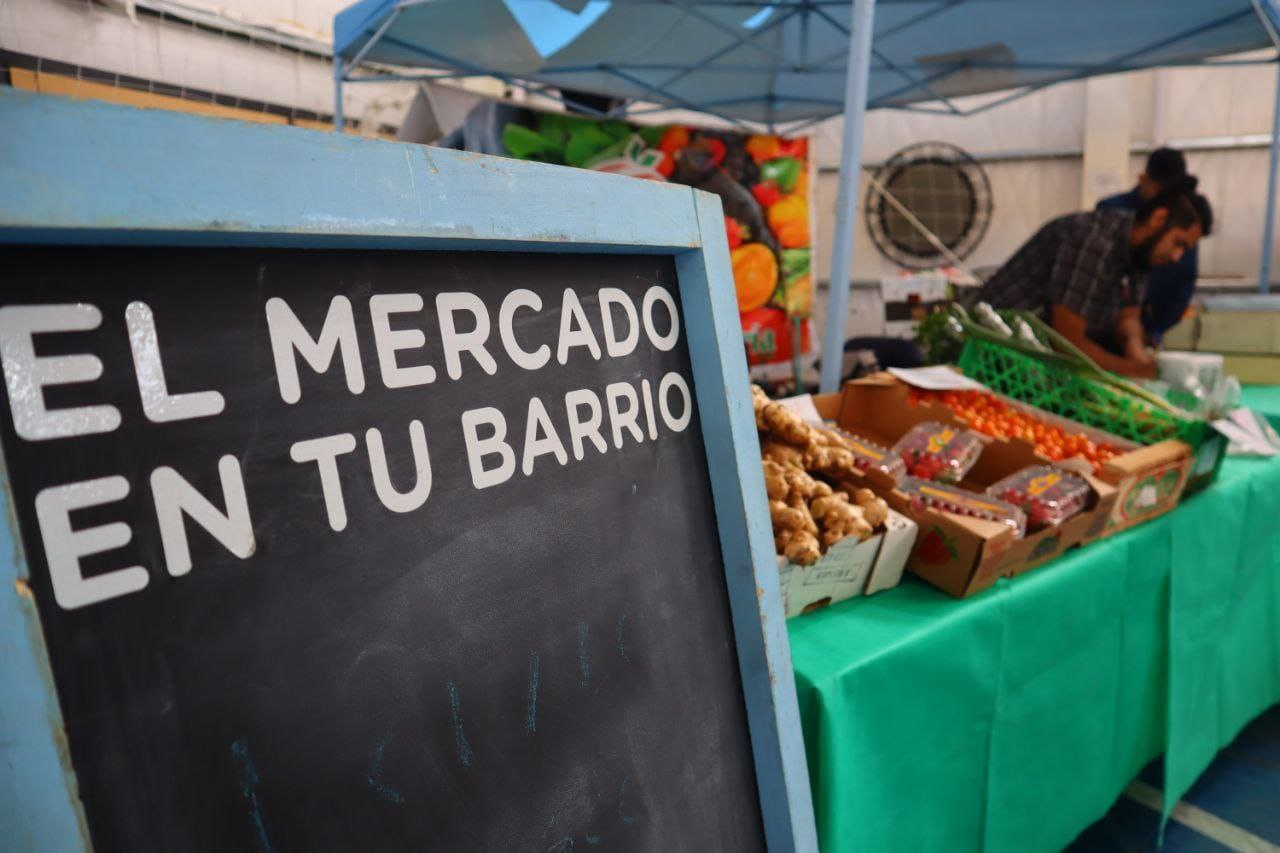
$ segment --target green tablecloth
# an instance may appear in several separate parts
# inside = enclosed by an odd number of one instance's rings
[[[1083,549],[968,600],[957,601],[910,577],[896,590],[850,601],[788,623],[822,850],[1049,850],[1060,848],[1104,812],[1149,759],[1166,753],[1166,804],[1176,802],[1215,755],[1251,718],[1280,699],[1280,460],[1227,459],[1216,484],[1161,518]],[[1280,415],[1280,388],[1247,388],[1246,404]]]

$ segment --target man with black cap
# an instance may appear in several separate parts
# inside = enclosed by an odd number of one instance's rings
[[[1158,345],[1165,332],[1180,321],[1193,297],[1198,274],[1198,248],[1192,245],[1177,262],[1154,268],[1148,273],[1146,294],[1141,311],[1141,321],[1148,340]],[[1174,149],[1163,147],[1152,151],[1148,158],[1145,171],[1138,176],[1136,186],[1128,192],[1104,198],[1097,205],[1097,210],[1118,209],[1136,212],[1141,204],[1157,195],[1162,187],[1187,175],[1186,161],[1182,153]],[[1209,236],[1212,228],[1212,211],[1206,204],[1200,211],[1202,236]]]

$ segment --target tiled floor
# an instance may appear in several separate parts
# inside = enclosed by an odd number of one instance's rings
[[[1185,796],[1165,832],[1163,851],[1170,853],[1195,853],[1230,850],[1262,851],[1280,853],[1280,705],[1276,705],[1252,722],[1220,755]],[[1148,767],[1103,819],[1088,828],[1068,849],[1080,853],[1099,851],[1121,851],[1139,853],[1156,850],[1159,821],[1158,804],[1154,810],[1141,801],[1158,803],[1161,783],[1159,761]]]

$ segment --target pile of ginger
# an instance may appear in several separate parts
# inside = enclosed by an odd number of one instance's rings
[[[851,491],[832,487],[826,480],[812,476],[817,474],[837,482],[856,475],[854,456],[842,435],[836,431],[810,425],[784,406],[770,400],[759,386],[752,385],[753,407],[762,445],[762,460],[777,553],[800,565],[812,565],[832,546],[851,535],[863,542],[884,524],[888,511],[887,503],[865,487]]]

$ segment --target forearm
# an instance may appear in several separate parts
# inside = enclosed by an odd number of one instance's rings
[[[1121,350],[1130,358],[1134,358],[1136,354],[1145,348],[1145,333],[1140,319],[1136,314],[1134,316],[1122,316],[1117,325],[1117,335]]]
[[[1130,359],[1116,355],[1096,343],[1085,335],[1073,335],[1062,329],[1056,329],[1065,337],[1100,366],[1106,370],[1127,375],[1141,375],[1142,369],[1138,364]]]
[[[1052,313],[1052,327],[1105,370],[1132,376],[1147,377],[1154,375],[1154,364],[1144,363],[1131,357],[1116,356],[1088,337],[1083,319],[1077,314],[1059,305],[1054,305]],[[1141,336],[1141,326],[1139,321],[1138,328]]]

